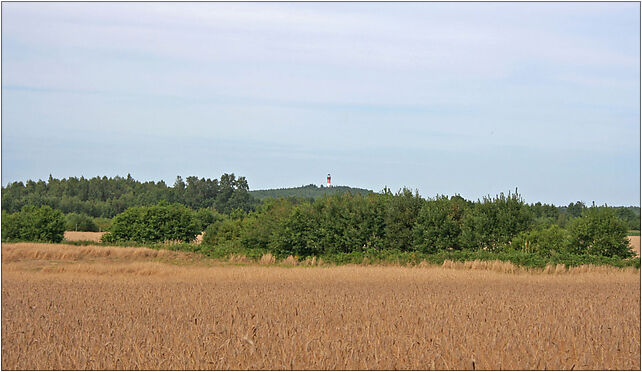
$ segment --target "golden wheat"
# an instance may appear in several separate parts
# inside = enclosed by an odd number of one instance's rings
[[[5,262],[5,251],[17,245],[3,245],[2,300],[2,369],[428,369],[640,369],[640,270],[587,266],[576,268],[550,267],[548,276],[542,270],[528,271],[498,262],[446,263],[441,267],[424,264],[415,267],[350,265],[335,267],[240,265],[177,265],[137,258],[137,262],[115,261],[96,255],[28,271],[17,265],[36,258],[25,253],[20,261]],[[276,264],[274,256],[263,256],[263,264]]]
[[[157,250],[139,247],[118,247],[96,246],[79,246],[60,244],[24,243],[2,244],[2,262],[13,262],[23,260],[54,260],[77,261],[82,259],[106,257],[128,259],[141,259],[161,257],[165,257],[186,256],[181,252],[175,252],[164,250]]]

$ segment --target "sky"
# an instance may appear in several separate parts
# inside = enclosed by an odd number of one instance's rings
[[[459,194],[471,200],[517,189],[526,201],[563,205],[580,200],[588,204],[640,205],[640,3],[106,3],[35,3],[2,2],[2,184],[33,179],[130,175],[138,180],[174,182],[177,175],[219,178],[224,172],[247,177],[251,190],[325,183],[326,174],[331,172],[333,184],[380,190],[408,187],[427,197]]]

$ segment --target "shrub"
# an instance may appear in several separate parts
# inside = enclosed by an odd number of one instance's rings
[[[108,231],[111,226],[112,220],[111,218],[97,217],[93,219],[95,220],[94,221],[98,227],[99,232],[100,231]]]
[[[554,255],[566,252],[569,246],[569,233],[555,224],[547,228],[542,228],[523,232],[513,239],[511,246],[512,248],[529,253],[535,253],[545,257],[550,257]]]
[[[369,195],[365,196],[345,193],[327,196],[316,200],[313,204],[304,203],[292,206],[287,211],[283,211],[274,219],[280,219],[279,224],[269,223],[273,224],[269,238],[269,248],[282,257],[292,254],[302,257],[307,257],[338,252],[348,253],[373,248],[380,249],[384,247],[383,239],[384,235],[386,206],[385,196]]]
[[[243,247],[250,249],[266,249],[275,235],[278,234],[282,223],[289,215],[294,205],[293,202],[285,199],[267,199],[256,211],[249,214],[244,220],[239,235]]]
[[[415,248],[424,253],[433,253],[439,250],[454,249],[460,249],[461,219],[465,209],[465,204],[453,197],[450,201],[447,196],[441,196],[425,203],[420,212],[416,223],[413,230]]]
[[[204,231],[208,226],[216,222],[221,221],[225,218],[214,209],[207,208],[203,208],[195,211],[195,216],[196,222],[199,227],[200,231]]]
[[[483,201],[475,204],[464,216],[462,223],[462,245],[470,249],[477,250],[499,251],[519,233],[526,230],[531,226],[533,218],[528,207],[517,192],[506,196],[502,193],[494,198],[485,197]]]
[[[365,196],[357,194],[344,193],[325,197],[314,202],[309,210],[309,218],[313,226],[307,233],[314,247],[322,247],[324,253],[343,252],[347,253],[370,248],[382,248],[384,244],[385,228],[386,198],[372,195]]]
[[[198,224],[192,212],[187,208],[178,204],[170,204],[163,203],[153,206],[133,207],[126,210],[114,218],[109,234],[103,235],[103,241],[132,241],[144,243],[149,242],[180,241],[189,242],[194,240],[196,236],[200,231]]]
[[[302,257],[315,256],[323,253],[323,248],[319,243],[319,234],[320,230],[318,222],[314,219],[310,205],[304,204],[294,207],[288,218],[284,220],[279,228],[279,233],[271,243],[270,248],[274,250],[277,255],[286,255],[293,254]]]
[[[48,206],[43,206],[39,208],[32,206],[24,206],[19,213],[8,214],[3,211],[2,218],[2,240],[19,240],[49,242],[61,242],[64,237],[65,225],[63,213]]]
[[[206,228],[203,238],[202,244],[210,246],[217,246],[224,243],[231,242],[239,242],[240,234],[243,223],[243,216],[239,214],[234,214],[229,217],[226,216],[210,225]]]
[[[95,232],[99,231],[99,228],[95,221],[90,217],[88,215],[76,213],[70,213],[65,216],[65,229],[69,231],[78,231]]]
[[[631,257],[634,255],[627,236],[628,229],[626,224],[616,216],[614,211],[609,208],[590,207],[584,210],[581,217],[573,220],[570,225],[569,229],[571,237],[570,242],[571,252],[578,254],[585,254],[611,257],[615,256],[623,258]]]
[[[420,197],[418,193],[413,194],[411,190],[405,188],[395,195],[386,194],[386,211],[384,219],[385,225],[385,241],[384,246],[388,249],[407,251],[413,250],[413,227],[417,221],[417,217],[425,201]]]

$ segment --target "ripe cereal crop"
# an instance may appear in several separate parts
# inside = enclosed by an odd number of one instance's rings
[[[38,244],[2,244],[2,369],[326,369],[563,369],[603,369],[640,370],[640,270],[593,267],[574,268],[552,267],[545,271],[526,271],[496,264],[468,263],[410,267],[388,266],[329,266],[283,265],[267,257],[262,264],[247,265],[239,256],[235,264],[197,260],[187,256],[170,256],[175,252],[159,251],[156,256],[133,253],[142,248],[86,247]],[[107,256],[102,249],[113,251]]]

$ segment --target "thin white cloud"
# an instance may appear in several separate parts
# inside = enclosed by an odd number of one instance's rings
[[[556,4],[380,3],[3,3],[3,131],[14,138],[35,133],[60,134],[93,132],[104,138],[143,137],[147,132],[166,138],[193,138],[222,141],[264,141],[278,147],[307,144],[310,156],[328,143],[334,148],[365,152],[386,149],[388,155],[410,150],[428,157],[435,151],[491,151],[508,143],[532,151],[598,151],[617,156],[639,151],[638,130],[630,122],[639,109],[639,36],[639,19],[629,16],[630,5]],[[401,155],[388,160],[395,163],[408,161]],[[418,154],[417,163],[427,161]]]

